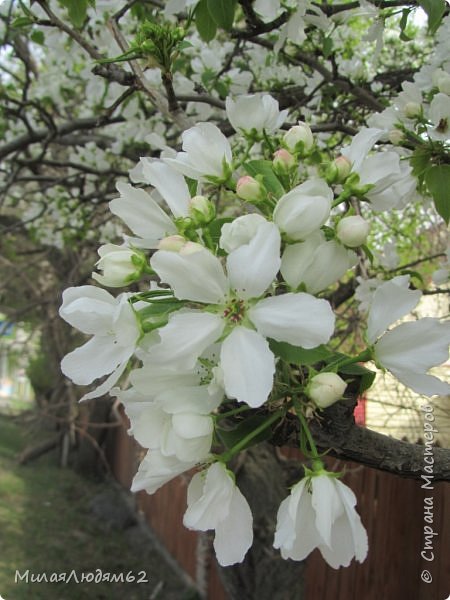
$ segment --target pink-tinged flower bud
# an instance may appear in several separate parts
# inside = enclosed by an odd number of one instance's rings
[[[290,128],[283,137],[283,140],[288,150],[292,152],[307,151],[311,149],[314,144],[314,138],[311,130],[309,126],[303,122],[299,122],[299,124]]]
[[[337,226],[336,233],[339,240],[345,245],[352,248],[360,246],[365,243],[370,229],[369,223],[360,216],[359,215],[345,217],[340,220]]]
[[[320,408],[327,408],[342,398],[347,385],[341,377],[335,373],[327,372],[323,372],[313,377],[310,381],[307,387],[306,393],[315,403]]]
[[[192,219],[197,223],[201,225],[210,223],[214,219],[215,215],[215,208],[213,204],[209,199],[204,196],[197,195],[192,198],[189,202],[189,213]]]
[[[278,149],[274,154],[273,162],[272,162],[275,173],[283,175],[289,173],[297,164],[295,159],[293,155],[285,149]]]
[[[236,188],[236,192],[239,198],[249,202],[257,202],[265,198],[265,189],[257,180],[250,176],[243,176],[238,180]]]
[[[393,129],[389,131],[388,136],[390,142],[394,145],[399,145],[404,139],[404,133],[398,129]]]
[[[182,249],[186,242],[185,238],[180,235],[172,235],[164,238],[160,240],[158,247],[159,250],[162,250],[174,252],[178,252]]]
[[[419,116],[421,111],[421,107],[420,103],[412,101],[405,103],[404,109],[404,113],[407,118],[413,118]]]
[[[183,246],[179,252],[179,254],[184,256],[196,253],[205,250],[205,247],[198,243],[190,241],[187,241]]]
[[[342,155],[340,155],[330,164],[327,170],[326,176],[328,183],[343,183],[347,178],[351,172],[352,164],[348,158]]]

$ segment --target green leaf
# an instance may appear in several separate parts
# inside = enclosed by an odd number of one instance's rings
[[[225,217],[223,218],[215,219],[208,225],[208,229],[211,237],[214,243],[218,245],[221,234],[221,229],[224,224],[233,221],[233,217]]]
[[[232,28],[237,1],[235,0],[207,0],[207,7],[210,14],[215,23],[220,27],[228,31]]]
[[[68,10],[68,14],[69,18],[73,25],[77,28],[82,28],[87,16],[88,0],[58,0],[58,2]]]
[[[280,342],[270,339],[269,342],[269,346],[274,354],[289,363],[300,365],[312,365],[325,360],[330,357],[331,353],[326,347],[322,345],[312,349],[306,349],[284,342]]]
[[[333,50],[333,41],[331,37],[325,37],[323,41],[322,50],[323,55],[326,60],[331,54]]]
[[[361,394],[372,386],[377,373],[361,365],[355,363],[353,364],[344,366],[337,370],[340,374],[354,375],[361,379],[360,380],[359,393]]]
[[[409,8],[405,8],[402,12],[402,16],[399,23],[401,32],[400,31],[400,36],[399,36],[402,41],[411,41],[413,38],[409,36],[406,32],[406,28],[408,23],[408,18],[411,11],[411,9]]]
[[[203,41],[208,42],[212,40],[215,36],[217,31],[217,27],[216,23],[213,19],[208,9],[207,0],[200,0],[196,7],[195,14],[195,21],[198,32],[200,36]]]
[[[22,17],[18,17],[12,22],[11,26],[16,29],[26,27],[33,24],[34,20],[30,18],[25,16],[20,16]]]
[[[440,24],[446,9],[446,4],[445,0],[418,0],[418,3],[426,13],[428,17],[428,30],[430,34],[434,34],[437,30]]]
[[[267,160],[253,160],[244,164],[243,166],[247,173],[251,176],[261,175],[265,188],[277,198],[280,198],[285,192],[284,188],[279,180],[273,171],[271,162]]]
[[[235,427],[231,429],[226,429],[218,427],[216,428],[216,432],[221,442],[225,445],[227,449],[230,449],[266,421],[267,417],[263,415],[252,415],[254,416],[247,417]],[[249,447],[261,442],[269,439],[272,435],[271,427],[267,427],[256,436],[249,441],[245,448]]]
[[[45,36],[43,32],[39,30],[36,30],[32,32],[30,37],[32,41],[40,45],[44,45],[45,41]]]
[[[432,197],[433,197],[436,210],[448,226],[450,218],[450,165],[433,165],[425,172],[425,183]]]
[[[186,181],[187,183],[190,196],[193,197],[197,194],[198,181],[193,179],[189,178],[186,177]]]

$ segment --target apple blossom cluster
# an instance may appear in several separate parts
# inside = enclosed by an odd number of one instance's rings
[[[303,451],[312,464],[279,507],[274,543],[284,557],[302,561],[316,546],[333,568],[364,560],[368,549],[366,532],[355,509],[356,498],[336,475],[325,470],[308,425],[308,418],[345,397],[351,365],[371,359],[406,385],[424,395],[450,394],[450,386],[427,372],[447,359],[450,325],[432,317],[391,326],[415,307],[422,293],[409,287],[409,276],[399,276],[370,288],[364,299],[367,310],[366,347],[358,356],[347,356],[332,349],[336,318],[329,295],[359,261],[369,258],[368,239],[371,219],[363,217],[355,200],[362,200],[365,215],[402,206],[415,200],[414,178],[397,153],[378,151],[376,145],[386,130],[365,127],[330,164],[314,164],[315,138],[305,122],[280,131],[288,115],[271,96],[262,94],[226,98],[227,117],[235,131],[233,146],[217,126],[203,121],[183,133],[181,151],[166,149],[159,159],[143,157],[131,174],[133,183],[117,182],[118,197],[110,202],[110,209],[129,229],[122,245],[103,244],[93,278],[106,288],[125,288],[132,283],[138,292],[123,291],[117,297],[92,284],[64,291],[61,318],[92,338],[62,359],[62,371],[78,385],[87,385],[104,376],[105,380],[81,399],[97,398],[109,391],[122,401],[130,421],[130,432],[147,451],[131,487],[153,493],[177,475],[197,468],[188,488],[184,526],[198,531],[215,530],[214,548],[220,565],[241,563],[253,541],[252,514],[228,464],[242,449],[271,436],[272,428],[290,416],[298,417]],[[116,385],[127,370],[125,390]]]

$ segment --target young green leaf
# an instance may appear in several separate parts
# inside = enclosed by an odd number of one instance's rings
[[[208,5],[207,0],[200,0],[196,7],[195,14],[195,21],[198,32],[203,41],[207,42],[211,41],[215,37],[217,30],[217,26],[208,9]]]
[[[58,0],[61,5],[67,8],[69,18],[73,25],[78,29],[82,27],[86,19],[87,13],[88,4],[88,0]]]
[[[285,192],[285,191],[281,183],[273,171],[271,162],[266,160],[253,160],[244,164],[243,167],[250,176],[254,177],[257,175],[262,175],[265,188],[277,198],[280,198]]]
[[[269,342],[269,346],[273,353],[287,362],[292,364],[303,365],[312,365],[325,360],[330,357],[330,352],[326,347],[322,345],[312,349],[306,349],[289,344],[285,342],[280,342],[270,339]]]
[[[232,28],[237,1],[235,0],[207,0],[207,6],[210,14],[215,23],[220,27],[228,31]]]
[[[450,188],[450,165],[433,165],[425,172],[425,183],[432,197],[433,197],[436,210],[443,219],[447,225],[450,219],[450,196],[449,192]]]
[[[446,9],[446,4],[445,0],[419,0],[418,3],[426,13],[428,17],[428,27],[429,33],[433,35],[437,30],[440,24]]]

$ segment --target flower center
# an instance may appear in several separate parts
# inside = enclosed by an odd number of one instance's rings
[[[245,315],[246,306],[244,300],[237,298],[231,298],[228,302],[223,312],[223,317],[232,324],[236,324],[241,322]]]
[[[441,118],[443,119],[440,119],[439,123],[436,128],[438,132],[444,133],[447,131],[448,127],[448,120],[445,118]]]

